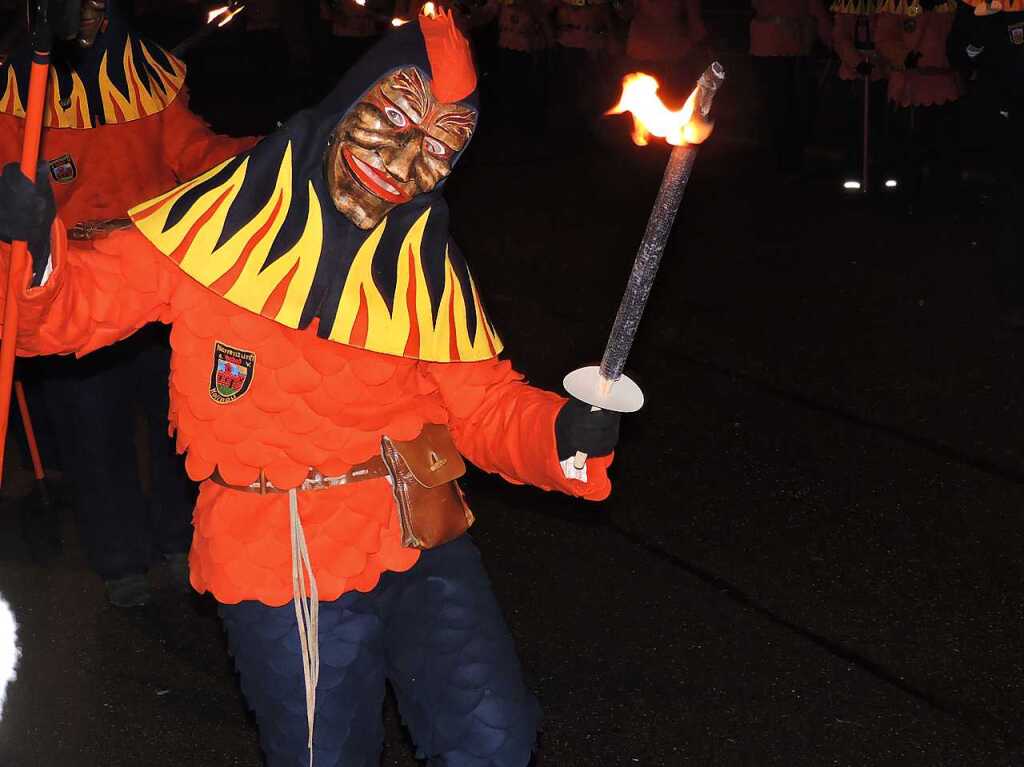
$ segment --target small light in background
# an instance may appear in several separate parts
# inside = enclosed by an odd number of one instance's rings
[[[889,178],[884,183],[884,187],[891,189],[898,187],[898,183],[896,179]]]
[[[848,180],[843,182],[843,188],[847,190],[857,190],[861,189],[861,185],[859,181],[853,180]]]

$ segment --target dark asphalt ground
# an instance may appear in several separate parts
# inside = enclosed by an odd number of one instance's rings
[[[764,155],[723,128],[701,155],[629,366],[648,394],[645,411],[624,421],[612,499],[596,506],[471,474],[465,486],[479,518],[474,530],[546,714],[545,765],[561,767],[831,765],[999,766],[1024,764],[1022,628],[1024,469],[1021,336],[999,325],[990,275],[997,216],[975,188],[964,188],[950,210],[929,209],[909,218],[895,201],[876,208],[840,200],[828,163],[801,183],[783,184],[768,171]],[[25,658],[0,729],[2,767],[153,767],[260,764],[255,728],[246,714],[211,601],[176,596],[158,569],[158,601],[137,613],[112,610],[78,552],[69,524],[65,557],[45,570],[29,563],[10,502],[0,509],[0,585],[23,622]],[[662,148],[635,149],[616,127],[600,140],[538,146],[497,125],[485,129],[449,185],[455,231],[474,268],[512,359],[536,384],[555,389],[565,372],[598,359],[666,158]],[[217,101],[202,79],[193,83],[196,104],[215,124],[237,128],[245,93]],[[414,767],[410,748],[389,703],[386,766]],[[735,96],[721,114],[743,113]]]

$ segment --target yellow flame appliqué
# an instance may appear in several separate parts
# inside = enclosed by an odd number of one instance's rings
[[[323,210],[312,183],[307,183],[308,212],[301,236],[289,250],[267,265],[268,255],[292,205],[293,169],[292,147],[290,142],[284,151],[274,188],[265,205],[218,248],[229,210],[241,190],[250,164],[245,157],[225,180],[196,197],[180,220],[167,227],[170,210],[185,193],[219,174],[234,160],[228,160],[194,180],[129,211],[138,229],[160,251],[177,262],[183,271],[233,304],[269,318],[287,327],[298,328],[315,277],[323,249]],[[444,256],[444,281],[435,322],[421,248],[431,209],[425,210],[407,231],[397,254],[378,253],[388,219],[379,224],[360,247],[346,277],[328,339],[387,354],[438,362],[482,360],[495,357],[503,346],[484,312],[475,283],[469,277],[470,295],[466,295],[446,249]],[[397,259],[394,291],[389,304],[373,279],[373,261],[382,257]],[[470,337],[468,318],[472,305],[476,319],[474,334]]]
[[[20,96],[16,75],[13,67],[9,67],[7,73],[7,79],[3,96],[0,96],[0,112],[23,118],[25,115],[25,108]]]

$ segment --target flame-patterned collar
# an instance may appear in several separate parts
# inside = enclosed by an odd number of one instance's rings
[[[912,18],[918,16],[927,11],[938,13],[954,13],[956,9],[956,0],[946,0],[942,3],[938,3],[929,9],[925,9],[918,0],[882,0],[876,12],[907,16]]]
[[[457,245],[450,239],[448,209],[442,194],[442,185],[393,208],[372,230],[359,229],[335,208],[324,178],[323,164],[329,136],[340,119],[384,76],[398,68],[416,67],[428,78],[431,72],[419,26],[411,23],[388,34],[350,70],[324,102],[293,117],[287,124],[252,148],[163,195],[128,211],[139,232],[191,277],[231,303],[291,328],[305,328],[315,323],[317,334],[324,339],[381,353],[434,362],[476,361],[495,357],[503,347],[484,310],[479,291]],[[475,109],[473,96],[459,102]]]
[[[171,103],[184,85],[186,69],[184,63],[153,42],[133,36],[124,25],[112,18],[110,25],[99,35],[93,48],[77,54],[75,62],[56,60],[51,64],[46,96],[44,125],[49,128],[85,129],[130,122],[158,113]],[[24,118],[28,92],[31,51],[24,47],[13,54],[0,68],[0,113]]]
[[[878,13],[878,0],[835,0],[829,9],[832,13],[842,15],[872,15]]]

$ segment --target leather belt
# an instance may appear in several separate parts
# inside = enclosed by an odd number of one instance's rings
[[[389,477],[389,473],[381,456],[375,456],[369,460],[354,466],[346,473],[334,476],[326,476],[316,469],[311,468],[305,480],[295,489],[300,492],[322,490],[372,479]],[[215,483],[232,490],[255,493],[262,495],[270,493],[286,494],[291,488],[280,488],[273,485],[266,478],[264,472],[261,468],[259,480],[248,485],[238,485],[227,483],[217,470],[209,479]]]

